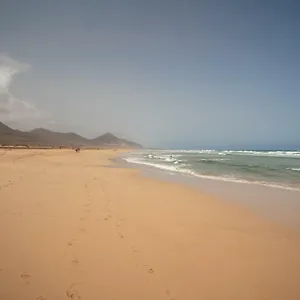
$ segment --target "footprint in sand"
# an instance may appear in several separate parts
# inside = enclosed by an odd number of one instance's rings
[[[31,276],[31,275],[26,272],[23,273],[19,276],[24,280],[26,284],[30,284],[29,280]]]
[[[118,233],[118,234],[120,238],[124,238],[124,235],[120,233]]]
[[[77,266],[79,263],[80,262],[76,259],[75,259],[72,261],[72,265]]]
[[[73,239],[68,242],[68,246],[73,246],[73,245],[76,240],[77,239]]]
[[[150,268],[149,270],[148,268],[148,273],[152,273],[150,274],[154,273],[154,270]]]
[[[82,299],[81,298],[79,294],[78,290],[77,290],[74,288],[75,284],[72,284],[68,290],[66,292],[67,297],[71,299],[78,300]]]
[[[106,221],[112,218],[111,214],[110,216],[109,214],[108,216],[103,219],[106,220]]]
[[[23,273],[22,273],[20,277],[25,280],[30,278],[31,277],[30,274],[29,274],[25,272]]]
[[[38,296],[40,297],[36,298],[36,300],[46,300],[46,298],[42,296]]]
[[[141,252],[134,247],[132,247],[132,251],[135,253],[139,253]]]
[[[165,293],[169,299],[167,300],[176,300],[176,298],[171,297],[171,292],[168,290],[166,290]]]

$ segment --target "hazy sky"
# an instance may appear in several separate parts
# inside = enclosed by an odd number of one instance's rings
[[[201,1],[137,0],[79,1],[75,0],[29,1],[0,0],[0,119],[12,126],[25,129],[40,126],[63,131],[76,131],[87,136],[95,136],[107,131],[124,135],[147,146],[174,147],[240,147],[245,148],[300,147],[300,1],[239,0]]]

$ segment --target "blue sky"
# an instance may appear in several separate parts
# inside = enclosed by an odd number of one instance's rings
[[[0,96],[0,119],[15,127],[27,129],[38,126],[64,131],[76,131],[87,136],[94,136],[108,130],[136,140],[147,146],[169,147],[274,148],[300,147],[300,101],[299,97],[300,65],[300,5],[298,1],[128,1],[46,1],[11,1],[0,1],[0,51],[1,55]]]

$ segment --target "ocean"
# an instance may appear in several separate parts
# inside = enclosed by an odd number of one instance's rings
[[[243,183],[246,184],[253,184],[267,186],[274,188],[297,191],[300,192],[300,151],[260,151],[246,150],[242,151],[226,150],[219,151],[217,150],[143,150],[128,154],[124,159],[130,163],[145,165],[164,170],[170,174],[180,173],[195,177],[213,180]]]

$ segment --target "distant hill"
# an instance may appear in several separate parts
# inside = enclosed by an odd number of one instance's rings
[[[37,128],[29,132],[33,134],[38,137],[38,140],[42,140],[48,144],[56,146],[60,145],[73,146],[87,145],[89,144],[89,140],[77,134],[72,132],[68,133],[55,132],[45,129],[41,128]]]
[[[13,132],[14,130],[9,127],[3,123],[1,121],[0,123],[0,134],[8,134]]]
[[[89,141],[91,142],[90,143],[94,145],[108,145],[116,147],[123,147],[138,148],[142,148],[142,146],[136,143],[123,139],[117,137],[111,133],[107,133],[105,134]]]
[[[34,135],[36,134],[27,133],[29,132],[24,132],[17,130],[15,130],[0,122],[0,144],[3,145],[17,145],[22,144],[27,145],[31,145],[33,141],[37,143],[43,142],[38,139],[40,138]]]
[[[18,131],[20,130],[15,130],[0,122],[0,145],[7,145],[14,146],[18,145],[37,146],[51,146],[58,147],[62,146],[69,147],[76,147],[80,146],[93,147],[113,147],[118,148],[122,147],[127,148],[141,148],[142,146],[136,143],[119,138],[110,133],[105,134],[93,139],[88,139],[81,136],[75,133],[71,132],[67,133],[55,132],[42,128],[38,128],[28,132]]]

